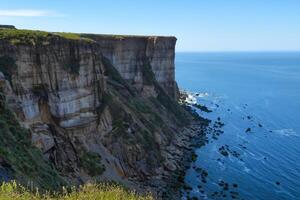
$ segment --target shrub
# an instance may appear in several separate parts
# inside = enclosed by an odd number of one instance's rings
[[[137,110],[138,111],[145,114],[146,113],[151,113],[152,111],[150,107],[146,104],[145,105],[145,101],[143,101],[137,98],[133,99],[132,99],[131,103]]]
[[[88,174],[92,176],[96,176],[100,175],[105,171],[105,167],[101,162],[101,156],[95,153],[91,152],[83,152],[80,157],[80,165]]]

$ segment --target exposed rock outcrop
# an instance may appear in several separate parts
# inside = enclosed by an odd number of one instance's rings
[[[16,30],[12,33],[0,31],[0,87],[6,97],[6,103],[13,110],[24,127],[30,129],[33,144],[41,150],[48,161],[54,164],[56,169],[71,182],[80,183],[94,179],[105,180],[113,180],[138,189],[154,188],[150,183],[158,184],[165,182],[164,173],[174,172],[180,168],[179,156],[183,155],[181,150],[186,143],[175,140],[180,134],[180,129],[191,120],[192,116],[177,104],[176,100],[178,91],[174,76],[174,52],[176,37],[146,37],[91,35],[83,34],[74,39],[57,34],[42,32]],[[180,152],[173,156],[170,147]]]
[[[166,91],[169,95],[175,98],[178,91],[175,79],[175,68],[174,66],[176,37],[161,37],[155,36],[151,37],[139,36],[116,36],[94,35],[89,35],[87,34],[83,36],[94,39],[100,45],[103,55],[109,59],[123,77],[139,89],[141,89],[145,81],[143,77],[143,69],[145,65],[150,65],[157,81]]]

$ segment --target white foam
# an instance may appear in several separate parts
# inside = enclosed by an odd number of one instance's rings
[[[276,130],[274,130],[272,131],[282,136],[298,136],[298,134],[292,129],[280,129]]]
[[[202,93],[197,93],[197,96],[201,98],[209,96],[210,95],[206,92]]]
[[[255,154],[249,151],[247,152],[253,157],[255,157]]]
[[[247,173],[249,173],[251,170],[249,168],[245,167],[244,167],[243,171]]]
[[[196,97],[194,95],[190,94],[188,94],[188,96],[185,101],[190,104],[196,104],[197,102]]]

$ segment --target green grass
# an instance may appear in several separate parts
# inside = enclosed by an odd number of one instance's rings
[[[27,45],[29,44],[34,45],[46,42],[56,38],[62,38],[70,40],[82,40],[90,42],[94,41],[93,40],[88,38],[82,37],[81,34],[71,33],[63,33],[65,32],[57,33],[53,33],[44,31],[32,30],[11,29],[0,29],[0,40],[6,40],[10,41],[11,44],[16,45],[20,44]]]
[[[138,111],[145,114],[147,113],[151,113],[153,112],[150,107],[146,104],[145,103],[145,102],[138,98],[133,98],[130,102],[130,104],[134,106]]]
[[[31,144],[31,136],[29,131],[20,126],[15,116],[7,107],[5,103],[5,99],[4,95],[0,92],[0,158],[2,158],[8,166],[7,169],[13,176],[15,178],[25,185],[29,184],[37,186],[43,189],[56,189],[67,183],[61,177],[51,164],[45,160],[42,155],[42,152]]]
[[[67,200],[92,200],[96,199],[111,200],[127,199],[136,200],[149,200],[153,199],[150,195],[142,196],[130,191],[129,191],[118,185],[108,184],[103,183],[99,184],[90,184],[77,188],[73,187],[72,189],[61,189],[64,182],[57,173],[53,167],[42,158],[42,153],[36,148],[31,145],[30,136],[29,132],[20,126],[16,118],[12,112],[6,108],[4,95],[0,92],[0,156],[10,166],[10,170],[14,176],[22,185],[15,182],[3,183],[0,187],[0,200],[8,200],[12,199],[17,200],[56,200],[60,199]],[[81,153],[80,160],[81,167],[93,176],[101,174],[105,169],[101,162],[101,157],[91,152]],[[106,101],[111,102],[109,96]],[[35,190],[31,188],[40,188]]]
[[[52,36],[50,33],[42,31],[23,30],[13,29],[0,29],[0,39],[3,40],[5,39],[8,40],[13,44],[36,44],[37,40],[38,41],[44,40]]]
[[[57,32],[50,32],[34,30],[27,30],[8,28],[1,28],[0,26],[0,40],[4,39],[9,40],[12,44],[16,45],[21,44],[30,44],[34,45],[41,42],[46,42],[50,39],[59,37],[71,40],[83,40],[89,42],[93,42],[96,40],[101,39],[105,39],[110,40],[108,39],[122,40],[128,38],[142,38],[147,39],[151,36],[126,35],[121,35],[99,34],[91,34],[79,33]],[[164,36],[159,36],[162,37],[166,37]]]
[[[62,193],[50,194],[41,193],[37,190],[33,192],[31,192],[24,187],[20,185],[15,182],[8,183],[3,183],[0,187],[0,200],[12,200],[10,199],[18,200],[151,200],[155,199],[150,195],[141,196],[143,195],[137,195],[135,192],[129,191],[118,185],[110,184],[87,184],[77,189],[73,188],[69,193],[65,188]]]
[[[94,177],[95,176],[101,175],[105,170],[105,166],[101,163],[101,159],[100,155],[97,154],[92,152],[83,152],[80,156],[80,166],[90,175]]]
[[[80,34],[79,33],[75,33],[59,32],[55,32],[57,33],[52,33],[56,35],[57,35],[66,39],[75,40],[82,40],[90,42],[93,42],[93,40],[89,38],[84,37]]]

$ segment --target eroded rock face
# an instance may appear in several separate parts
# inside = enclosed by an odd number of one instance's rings
[[[155,179],[158,184],[162,181],[161,170],[174,171],[178,168],[176,163],[165,152],[168,146],[176,135],[182,119],[188,120],[190,116],[186,113],[176,104],[177,88],[174,75],[174,52],[176,37],[126,37],[85,35],[94,41],[74,40],[53,36],[46,40],[35,41],[28,43],[13,44],[6,40],[0,41],[0,59],[3,59],[6,74],[0,73],[0,86],[6,97],[7,104],[16,114],[24,126],[31,130],[33,144],[40,148],[48,160],[53,163],[60,172],[72,181],[80,183],[90,180],[95,176],[101,180],[114,180],[136,188],[136,182]],[[94,170],[102,171],[99,163],[94,163],[95,169],[83,164],[86,160],[98,159],[98,155],[102,160],[102,165],[107,169],[101,174],[88,173]],[[118,74],[113,71],[111,67],[115,68]],[[109,61],[109,67],[104,59]],[[9,60],[15,60],[13,65]]]
[[[5,55],[9,55],[15,59],[16,63],[16,73],[12,74],[11,86],[15,93],[15,97],[21,105],[24,117],[24,121],[32,121],[46,117],[45,115],[49,114],[58,120],[59,125],[64,128],[69,128],[82,125],[94,121],[96,117],[95,113],[96,107],[100,105],[101,95],[97,92],[99,86],[103,92],[105,89],[105,83],[103,74],[103,67],[101,63],[101,53],[95,50],[95,46],[78,42],[58,40],[49,45],[35,46],[19,46],[11,47],[9,52],[6,51],[7,46],[2,43],[0,52]],[[48,109],[49,113],[41,112],[42,109]],[[72,69],[73,65],[78,65],[78,69]],[[46,102],[46,107],[42,107],[42,102]],[[76,60],[77,63],[72,63],[72,60]]]
[[[43,153],[47,153],[49,150],[55,146],[55,142],[51,132],[47,124],[41,123],[36,123],[31,126],[33,132],[32,137],[32,141],[34,145],[41,149]]]
[[[160,37],[152,36],[154,37],[136,36],[138,37],[130,36],[125,37],[123,36],[111,36],[91,35],[87,35],[94,39],[100,45],[103,55],[110,59],[112,63],[117,69],[119,71],[123,78],[129,81],[138,88],[142,89],[142,86],[145,81],[142,74],[142,71],[146,64],[150,64],[156,79],[166,91],[169,95],[175,98],[177,94],[177,86],[175,80],[175,68],[174,66],[176,37]]]

